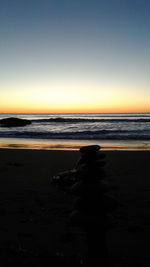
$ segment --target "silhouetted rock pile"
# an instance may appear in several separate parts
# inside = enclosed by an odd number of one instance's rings
[[[25,126],[31,124],[31,121],[27,120],[28,119],[23,119],[12,117],[11,118],[7,118],[3,119],[0,120],[0,126],[7,127],[14,127]]]
[[[75,196],[74,207],[69,219],[69,226],[81,227],[85,232],[87,237],[88,253],[88,257],[87,261],[89,266],[108,266],[108,259],[106,241],[105,234],[107,226],[106,218],[108,213],[118,207],[118,203],[113,197],[108,194],[109,188],[109,184],[104,181],[106,176],[105,172],[103,168],[105,164],[105,154],[99,151],[101,146],[95,145],[90,146],[85,146],[80,148],[81,157],[77,163],[75,169],[61,173],[57,176],[53,177],[52,181],[65,191],[69,192]]]

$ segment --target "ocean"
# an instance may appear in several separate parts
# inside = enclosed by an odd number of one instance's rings
[[[43,149],[78,149],[80,146],[90,144],[98,144],[102,146],[102,149],[119,150],[121,149],[126,150],[143,150],[150,149],[150,113],[91,113],[73,114],[68,114],[0,114],[0,119],[14,117],[31,120],[31,124],[23,127],[0,127],[0,147],[11,148],[20,148]]]

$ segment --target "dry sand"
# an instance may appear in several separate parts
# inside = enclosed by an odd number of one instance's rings
[[[33,266],[59,266],[59,264],[54,265],[53,255],[63,253],[65,258],[70,257],[70,262],[68,266],[78,266],[71,263],[71,256],[74,260],[74,255],[84,255],[86,248],[85,236],[80,229],[70,229],[66,224],[68,216],[72,209],[72,196],[65,194],[58,189],[52,186],[49,178],[61,171],[73,168],[79,156],[79,152],[71,151],[55,151],[4,149],[0,149],[0,250],[0,266],[10,266],[14,263],[17,266],[26,266],[30,264]],[[107,242],[109,253],[110,266],[139,266],[143,267],[150,266],[150,177],[149,173],[150,155],[150,151],[106,151],[106,164],[105,169],[107,173],[107,179],[118,186],[114,194],[123,204],[120,208],[113,213],[110,222],[110,227],[107,231]]]

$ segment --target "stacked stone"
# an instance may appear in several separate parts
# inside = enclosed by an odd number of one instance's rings
[[[88,253],[88,257],[87,261],[89,267],[102,266],[100,267],[108,266],[108,259],[106,241],[105,235],[106,231],[106,218],[107,212],[109,212],[116,208],[117,204],[111,196],[107,195],[107,193],[109,190],[109,185],[105,181],[106,174],[103,168],[105,164],[105,155],[100,150],[100,146],[96,145],[86,146],[80,148],[80,152],[81,156],[74,169],[70,171],[63,172],[57,176],[53,177],[53,181],[61,187],[65,191],[69,192],[75,196],[73,211],[70,216],[69,221],[69,226],[81,227],[85,232],[87,239]]]
[[[100,211],[100,213],[104,212],[102,194],[104,188],[104,184],[100,185],[99,180],[103,181],[105,177],[105,173],[103,169],[101,168],[103,167],[105,163],[103,160],[105,156],[104,154],[100,154],[99,151],[100,147],[96,145],[94,146],[89,146],[83,147],[80,149],[81,155],[81,157],[77,163],[76,168],[76,181],[72,187],[71,185],[70,191],[72,194],[76,196],[74,207],[75,209],[74,215],[72,215],[72,219],[75,220],[75,213],[76,215],[80,213],[81,213],[81,216],[83,220],[79,220],[79,224],[83,224],[84,226],[84,219],[83,218],[85,218],[85,224],[89,222],[93,216],[97,215]]]
[[[76,173],[77,181],[71,188],[71,193],[76,196],[74,206],[74,211],[71,215],[70,220],[70,224],[76,226],[82,227],[85,232],[87,237],[88,253],[88,266],[108,266],[108,260],[106,242],[105,234],[106,226],[106,213],[104,199],[104,194],[107,190],[107,186],[104,182],[106,175],[103,169],[105,163],[104,159],[106,155],[99,151],[101,146],[95,145],[82,147],[80,148],[81,157],[77,163],[76,168]]]

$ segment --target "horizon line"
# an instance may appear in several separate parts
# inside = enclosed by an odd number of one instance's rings
[[[137,113],[140,114],[138,113],[143,114],[150,113],[150,111],[146,112],[140,112],[136,111],[138,112],[0,112],[0,114],[135,114]]]

